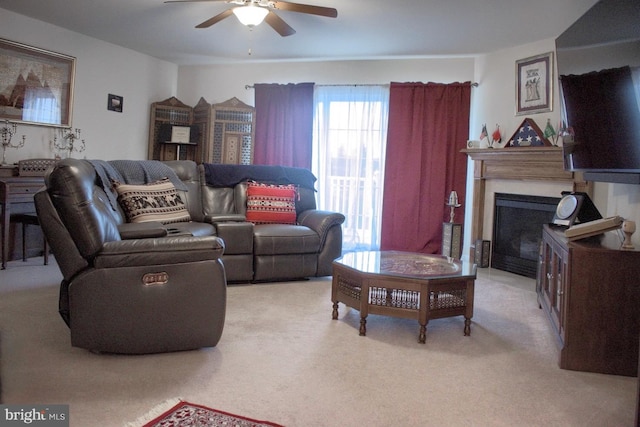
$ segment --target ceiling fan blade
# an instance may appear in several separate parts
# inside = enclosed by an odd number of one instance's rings
[[[165,0],[164,3],[178,3],[197,2],[228,2],[228,0]]]
[[[276,9],[295,12],[303,13],[335,18],[337,17],[337,10],[333,8],[324,7],[320,6],[308,5],[282,1],[273,0],[273,7]]]
[[[277,32],[284,37],[292,35],[296,33],[296,31],[277,15],[273,11],[269,11],[269,12],[265,18],[265,22],[273,28]]]
[[[233,14],[233,9],[229,9],[207,20],[196,26],[196,28],[207,28],[228,17]]]

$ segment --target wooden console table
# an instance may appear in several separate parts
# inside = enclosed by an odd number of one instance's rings
[[[2,205],[1,222],[2,240],[2,252],[1,269],[6,269],[6,263],[9,259],[9,235],[10,219],[12,211],[16,213],[35,212],[34,199],[34,195],[44,184],[44,177],[23,177],[15,176],[13,177],[4,177],[0,178],[0,202]]]
[[[637,375],[638,365],[640,322],[640,287],[637,280],[640,275],[640,250],[622,250],[618,233],[611,232],[585,239],[570,242],[565,238],[563,229],[545,224],[543,234],[537,283],[538,304],[548,316],[557,335],[560,348],[559,362],[560,368],[573,370],[631,376]]]

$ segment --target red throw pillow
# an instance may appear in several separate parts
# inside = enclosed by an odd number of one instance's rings
[[[247,191],[247,205],[246,220],[258,224],[296,224],[296,214],[295,205],[296,189],[294,185],[270,185],[252,182],[249,181]]]

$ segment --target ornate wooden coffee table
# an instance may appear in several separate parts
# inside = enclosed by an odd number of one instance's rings
[[[369,313],[418,320],[420,325],[419,342],[425,344],[427,322],[432,319],[462,315],[465,319],[464,324],[464,336],[470,335],[470,325],[473,314],[474,286],[476,275],[476,265],[443,256],[394,251],[369,251],[348,253],[333,262],[332,300],[333,304],[332,318],[337,320],[339,302],[358,310],[361,316],[359,334],[366,335],[366,319]]]

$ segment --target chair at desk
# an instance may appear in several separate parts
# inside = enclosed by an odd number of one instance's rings
[[[36,158],[32,159],[18,160],[18,176],[44,176],[47,170],[48,169],[57,163],[58,159],[44,158]],[[22,213],[11,215],[10,222],[19,223],[22,225],[22,253],[23,261],[26,261],[26,229],[27,225],[33,225],[40,226],[40,223],[36,213]],[[44,247],[43,251],[44,257],[44,265],[48,265],[49,248],[45,237],[43,237],[44,243]]]
[[[40,226],[39,219],[35,213],[23,213],[11,215],[10,221],[16,223],[20,223],[22,227],[22,255],[23,261],[26,261],[26,229],[27,225],[33,225]],[[46,237],[43,237],[43,249],[44,265],[48,265],[49,246],[47,242]]]

